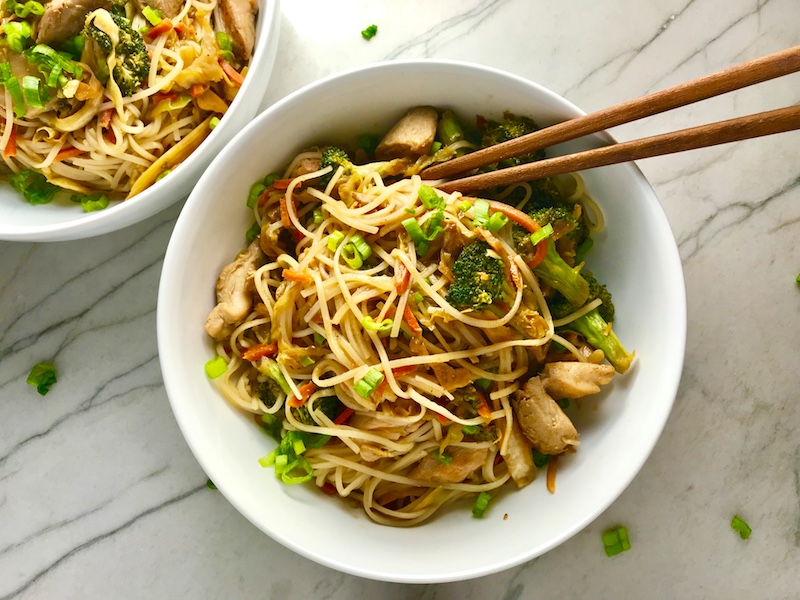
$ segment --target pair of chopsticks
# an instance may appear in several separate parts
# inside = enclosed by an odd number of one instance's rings
[[[791,48],[577,118],[429,167],[421,172],[422,179],[433,180],[455,177],[480,167],[673,109],[788,74],[800,71],[800,45]],[[452,179],[436,186],[447,193],[458,191],[466,194],[494,187],[592,168],[716,145],[800,129],[800,105],[788,107],[626,142],[476,175]]]

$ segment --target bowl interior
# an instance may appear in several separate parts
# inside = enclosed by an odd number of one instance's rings
[[[260,10],[257,18],[256,43],[250,67],[251,76],[247,77],[226,115],[203,143],[171,174],[130,200],[113,202],[105,210],[87,213],[77,204],[70,202],[70,192],[60,193],[50,204],[34,206],[28,203],[6,182],[0,182],[0,240],[52,241],[80,239],[114,231],[140,221],[164,209],[173,203],[187,196],[205,168],[231,138],[257,113],[267,85],[276,54],[280,21],[279,0],[258,0]]]
[[[578,108],[535,84],[495,70],[461,63],[413,60],[372,66],[318,82],[276,104],[253,122],[218,156],[193,192],[178,221],[165,260],[159,295],[158,333],[160,357],[167,391],[181,429],[199,462],[226,497],[254,524],[291,549],[328,566],[369,578],[407,582],[453,581],[499,571],[541,554],[582,529],[621,493],[647,458],[668,416],[680,377],[685,337],[685,306],[682,270],[670,228],[650,186],[634,165],[620,165],[584,173],[587,188],[602,207],[608,224],[590,256],[590,267],[614,294],[618,318],[614,328],[627,347],[637,350],[637,363],[626,376],[618,377],[601,400],[589,399],[579,412],[572,412],[581,435],[580,451],[560,463],[555,496],[547,493],[542,477],[522,491],[510,490],[494,500],[485,520],[472,519],[468,504],[457,505],[424,525],[404,530],[374,525],[359,509],[326,496],[311,486],[285,486],[256,462],[275,445],[246,416],[230,407],[203,374],[203,365],[214,353],[202,327],[214,301],[213,286],[220,269],[244,244],[244,233],[253,220],[244,203],[250,183],[285,164],[302,148],[363,133],[384,131],[409,107],[424,104],[455,108],[464,119],[479,114],[498,118],[504,110],[534,117],[542,126],[580,115]],[[554,149],[554,153],[606,144],[611,138],[599,135]]]

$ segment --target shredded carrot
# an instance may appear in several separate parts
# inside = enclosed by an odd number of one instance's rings
[[[272,357],[277,353],[278,349],[277,343],[273,343],[269,344],[259,344],[246,349],[242,354],[242,358],[249,361],[254,361],[264,357]]]
[[[285,280],[308,284],[313,283],[314,280],[313,277],[305,273],[299,273],[295,271],[289,269],[285,269],[282,271],[282,275]]]
[[[445,424],[449,422],[448,418],[443,415],[439,413],[434,413],[437,419],[441,424]]]
[[[502,202],[491,200],[487,201],[492,209],[505,215],[511,220],[523,227],[531,233],[538,231],[542,227],[533,218],[521,211],[513,207]],[[546,238],[537,244],[535,253],[533,259],[527,264],[532,268],[538,266],[546,257],[548,245]]]
[[[293,228],[293,226],[289,215],[286,195],[283,195],[280,200],[280,207],[281,223],[284,228],[288,229]]]
[[[204,85],[200,84],[193,84],[189,89],[189,95],[194,98],[198,98],[204,93],[206,89]]]
[[[410,273],[403,262],[399,262],[397,268],[396,266],[394,279],[396,288],[398,294],[401,295],[408,290],[410,279]]]
[[[165,100],[168,100],[172,102],[176,101],[178,98],[178,94],[176,93],[159,92],[152,96],[153,102],[155,105]]]
[[[105,129],[109,127],[113,117],[115,110],[114,108],[105,109],[101,114],[99,118],[99,123],[101,128]]]
[[[336,495],[337,491],[336,487],[332,483],[325,481],[320,488],[322,492],[326,494],[331,496]]]
[[[168,19],[162,19],[159,23],[148,30],[144,35],[146,37],[151,41],[160,36],[161,34],[166,33],[172,30],[173,26],[172,22]]]
[[[179,24],[175,24],[173,28],[179,38],[183,39],[185,34],[187,30],[187,28],[185,24],[181,22],[177,23]]]
[[[228,62],[221,58],[219,58],[219,63],[225,73],[232,83],[239,87],[243,84],[244,80],[243,76],[232,67]]]
[[[302,385],[297,388],[300,394],[299,398],[294,396],[287,401],[290,407],[296,408],[304,405],[310,396],[317,390],[317,386],[313,382],[309,382]]]
[[[548,465],[546,477],[546,482],[548,491],[552,494],[555,494],[555,483],[557,468],[557,454],[550,457]]]
[[[4,157],[8,158],[16,156],[17,152],[17,145],[16,141],[17,135],[17,127],[15,123],[13,123],[11,129],[8,141],[4,149]]]
[[[340,425],[345,423],[355,411],[351,408],[345,407],[343,411],[333,420],[334,424]]]
[[[479,415],[487,423],[492,421],[492,417],[491,410],[489,406],[485,396],[480,389],[476,389],[477,395],[480,405],[477,410]]]
[[[112,144],[116,144],[116,136],[113,129],[109,128],[103,131],[103,136],[108,142]]]
[[[85,153],[85,151],[72,147],[67,147],[61,149],[57,154],[54,160],[54,162],[62,161],[76,157],[81,155]]]
[[[272,187],[277,190],[286,190],[289,186],[293,180],[291,177],[286,179],[278,179],[273,182]]]
[[[403,318],[406,322],[414,335],[418,335],[422,334],[422,329],[413,313],[407,303],[404,310]]]
[[[265,190],[261,196],[258,201],[258,206],[262,206],[268,201],[270,189],[268,188],[269,189]]]
[[[412,373],[416,371],[417,367],[416,365],[407,365],[409,366],[397,367],[391,369],[392,375],[397,378]]]

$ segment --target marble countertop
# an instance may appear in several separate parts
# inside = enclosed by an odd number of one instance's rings
[[[469,582],[420,586],[379,583],[337,573],[290,552],[257,530],[211,489],[177,428],[161,381],[156,344],[156,295],[161,263],[180,204],[125,231],[83,241],[42,244],[0,242],[0,600],[36,598],[373,598],[466,599],[544,597],[647,598],[797,598],[800,593],[800,398],[800,285],[800,136],[793,133],[640,162],[640,166],[655,188],[678,241],[686,277],[689,315],[688,344],[681,387],[669,422],[649,461],[623,495],[589,527],[550,553],[517,568]],[[795,0],[661,0],[657,2],[488,0],[387,2],[284,0],[280,48],[264,107],[305,84],[341,69],[385,59],[432,57],[473,61],[504,69],[543,84],[587,110],[594,110],[796,44],[800,30],[800,4]],[[798,74],[614,130],[623,140],[798,103]],[[48,359],[58,363],[59,381],[44,398],[24,382],[33,363]],[[629,528],[633,550],[611,559],[604,555],[599,532],[621,521]],[[737,512],[753,527],[752,538],[743,542],[728,526]],[[371,22],[379,24],[379,35],[367,43],[358,33]]]

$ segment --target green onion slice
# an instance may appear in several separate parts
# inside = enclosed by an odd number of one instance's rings
[[[149,6],[145,6],[142,10],[142,14],[147,20],[150,24],[154,26],[159,24],[162,19],[162,15],[160,11]]]
[[[490,216],[487,227],[492,233],[496,233],[500,231],[509,221],[508,217],[504,214],[499,212],[495,212]]]
[[[438,461],[444,465],[448,465],[452,463],[453,457],[446,453],[440,453],[439,449],[437,449],[432,452],[432,456]]]
[[[423,205],[428,209],[443,209],[446,207],[446,203],[436,192],[432,187],[423,184],[418,191],[418,196]]]
[[[382,333],[390,332],[393,326],[393,321],[391,318],[387,318],[379,323],[375,322],[371,316],[365,316],[361,322],[363,327],[368,331]]]
[[[26,169],[16,174],[9,176],[9,182],[14,189],[23,195],[24,199],[31,204],[45,204],[50,202],[54,197],[60,188],[48,182],[43,174],[30,169]]]
[[[257,202],[266,190],[267,186],[260,182],[255,182],[251,187],[249,191],[246,204],[248,208],[253,208]]]
[[[487,227],[489,220],[489,214],[490,204],[485,200],[481,199],[477,199],[474,205],[473,216],[473,224],[477,227]]]
[[[209,122],[209,129],[214,129],[219,125],[220,121],[221,120],[217,117],[212,117],[212,118]]]
[[[224,358],[220,356],[216,356],[208,361],[204,367],[206,375],[211,379],[216,379],[225,373],[228,369],[228,365]]]
[[[306,367],[313,365],[316,361],[312,358],[309,356],[305,355],[300,357],[300,360],[301,366]]]
[[[363,260],[353,243],[349,242],[341,249],[341,255],[348,266],[352,269],[359,269],[363,264]]]
[[[321,207],[314,208],[312,215],[314,225],[320,225],[324,221],[324,217],[323,212]]]
[[[350,239],[349,243],[353,245],[359,256],[361,257],[362,261],[366,261],[372,254],[372,250],[368,243],[364,239],[360,234],[354,234]]]
[[[327,245],[328,251],[335,252],[338,247],[344,239],[344,233],[340,231],[334,231],[328,236]]]
[[[627,529],[623,526],[617,526],[602,533],[602,539],[607,557],[611,557],[626,551],[631,548]]]
[[[362,398],[366,399],[370,397],[380,383],[382,383],[384,379],[384,374],[374,368],[371,368],[362,379],[355,383],[355,390]]]
[[[731,528],[738,533],[743,540],[745,540],[749,538],[752,532],[752,530],[748,524],[738,515],[734,515],[731,521]]]
[[[246,240],[249,245],[251,243],[260,236],[261,228],[255,220],[250,227],[245,233]]]
[[[52,363],[40,362],[33,366],[26,380],[27,384],[35,386],[40,395],[46,395],[53,384],[57,382],[56,369]]]
[[[458,210],[463,213],[468,211],[469,210],[473,207],[472,203],[469,201],[465,200],[458,205]]]
[[[485,514],[488,507],[491,499],[491,495],[486,492],[481,492],[476,499],[472,509],[472,513],[474,518],[482,518]]]
[[[371,39],[377,34],[378,30],[378,25],[373,24],[361,31],[362,37],[367,40]]]
[[[548,223],[546,225],[530,235],[530,239],[531,243],[535,246],[552,235],[554,231],[552,225]]]
[[[550,460],[550,456],[542,453],[534,448],[532,450],[532,458],[534,463],[537,468],[540,468],[548,464]]]

